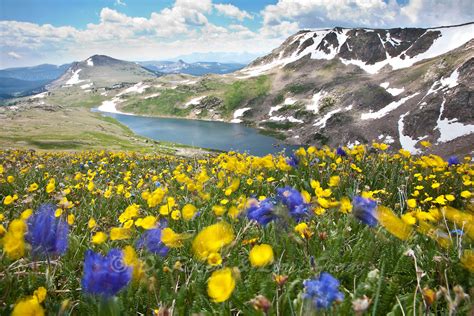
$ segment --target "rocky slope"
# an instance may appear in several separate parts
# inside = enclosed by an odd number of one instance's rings
[[[243,81],[256,76],[266,75],[272,77],[272,85],[269,92],[259,105],[243,104],[240,108],[246,110],[242,118],[245,122],[252,122],[261,127],[270,127],[284,133],[289,141],[308,144],[336,146],[369,142],[373,140],[389,143],[395,148],[404,148],[413,153],[423,152],[419,141],[426,140],[434,144],[430,150],[446,155],[457,153],[472,153],[474,141],[474,77],[474,23],[459,26],[428,29],[345,29],[339,28],[315,31],[301,31],[291,37],[268,55],[258,59],[235,75]]]

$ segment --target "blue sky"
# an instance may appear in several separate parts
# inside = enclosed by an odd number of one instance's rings
[[[472,0],[253,0],[228,1],[224,0],[26,0],[0,0],[0,33],[2,40],[0,54],[0,68],[48,63],[56,64],[85,59],[92,54],[107,54],[117,58],[132,60],[171,59],[178,56],[189,56],[199,53],[221,61],[224,55],[227,59],[244,62],[253,57],[264,54],[279,45],[285,38],[301,29],[341,26],[346,27],[370,27],[379,28],[416,26],[423,27],[464,23],[474,21],[474,5]]]

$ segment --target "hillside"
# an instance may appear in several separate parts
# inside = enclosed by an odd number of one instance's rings
[[[156,74],[132,62],[123,61],[102,55],[94,55],[84,61],[73,63],[65,73],[48,87],[49,90],[62,87],[80,86],[83,89],[87,89],[105,87],[111,87],[116,84],[127,83],[131,83],[156,77]]]

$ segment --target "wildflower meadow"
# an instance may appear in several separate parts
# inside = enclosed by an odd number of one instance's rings
[[[447,161],[436,155],[411,156],[408,151],[388,152],[387,145],[374,143],[370,146],[359,145],[352,148],[300,148],[289,157],[282,154],[257,157],[231,152],[192,158],[133,152],[42,152],[15,150],[0,150],[0,315],[371,315],[473,315],[474,277],[474,240],[473,167],[471,157],[450,157]]]

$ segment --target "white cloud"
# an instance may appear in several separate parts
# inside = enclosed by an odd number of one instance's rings
[[[13,58],[16,59],[21,59],[22,57],[21,55],[13,51],[11,51],[7,53],[8,56]]]
[[[246,18],[251,19],[254,17],[247,12],[243,10],[241,10],[237,7],[231,4],[215,4],[214,7],[219,13],[236,19],[240,21],[242,21]]]
[[[126,6],[126,3],[122,0],[116,0],[115,3],[116,6]]]
[[[401,5],[394,0],[337,0],[279,0],[277,4],[267,6],[261,13],[263,17],[263,28],[267,29],[285,22],[296,22],[300,28],[315,28],[341,26],[352,27],[356,26],[369,27],[399,27],[416,26],[423,27],[458,24],[473,21],[474,15],[472,0],[453,0],[449,1],[433,0],[409,0],[407,4]]]

